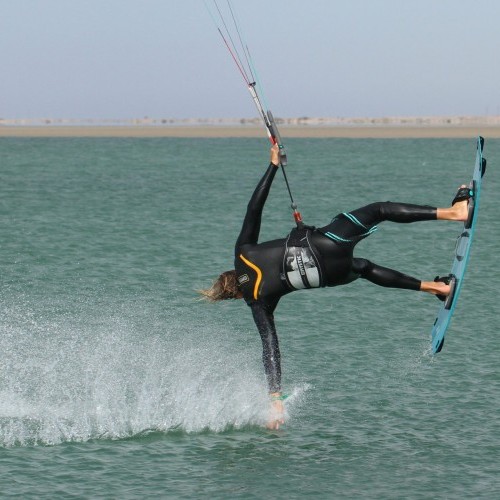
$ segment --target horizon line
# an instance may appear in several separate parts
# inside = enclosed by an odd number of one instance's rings
[[[306,116],[298,117],[275,117],[276,123],[285,126],[316,127],[339,126],[402,126],[406,125],[429,126],[436,125],[455,126],[474,125],[478,124],[491,126],[500,125],[500,115],[398,115],[394,116],[374,117],[310,117]],[[156,118],[145,116],[141,118],[136,117],[130,118],[67,118],[63,117],[11,118],[0,118],[0,126],[32,126],[83,125],[97,126],[101,125],[144,126],[234,126],[246,127],[251,126],[262,126],[261,117],[215,117],[205,118],[201,117],[181,118]]]

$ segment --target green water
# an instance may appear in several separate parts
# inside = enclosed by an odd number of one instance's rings
[[[264,139],[0,139],[0,498],[499,498],[500,385],[496,304],[500,289],[496,262],[500,229],[494,205],[500,142],[486,139],[485,154],[489,161],[470,266],[443,351],[436,357],[429,356],[430,332],[439,301],[424,294],[384,289],[359,281],[342,288],[296,292],[283,299],[275,315],[282,350],[285,391],[289,393],[286,427],[273,433],[264,429],[268,406],[259,339],[248,308],[240,301],[212,306],[197,301],[195,290],[208,285],[213,277],[232,266],[233,247],[250,193],[268,163],[268,145]],[[468,182],[475,160],[475,137],[467,140],[288,140],[288,176],[305,222],[322,226],[337,213],[380,199],[447,206],[461,183]],[[409,225],[383,224],[378,232],[358,245],[356,255],[425,279],[448,272],[460,223],[427,222]],[[285,236],[293,223],[283,179],[277,177],[267,205],[261,235],[265,239]]]

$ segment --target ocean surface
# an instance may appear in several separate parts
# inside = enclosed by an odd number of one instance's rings
[[[239,301],[213,305],[198,301],[196,290],[209,285],[220,272],[232,268],[233,248],[249,197],[268,163],[269,147],[265,139],[0,139],[0,498],[412,498],[500,498],[500,335],[498,323],[500,225],[495,201],[499,188],[500,141],[486,138],[485,155],[489,163],[484,183],[475,241],[461,296],[441,354],[430,356],[430,331],[440,303],[428,294],[380,288],[360,280],[345,287],[297,292],[284,298],[275,314],[281,346],[287,422],[279,431],[265,430],[269,404],[262,365],[260,340],[247,306]],[[379,199],[448,206],[460,184],[469,181],[474,166],[476,137],[465,140],[386,140],[288,139],[290,186],[306,223],[323,226],[336,214]],[[355,254],[426,280],[449,271],[460,223],[436,221],[405,225],[384,223],[377,232],[359,244]],[[294,224],[283,178],[278,172],[264,215],[261,240],[284,237]]]

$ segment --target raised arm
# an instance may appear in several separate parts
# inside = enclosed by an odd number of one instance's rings
[[[236,253],[241,245],[248,244],[256,244],[258,240],[263,209],[269,193],[275,175],[280,163],[279,158],[279,150],[278,145],[274,145],[271,149],[271,158],[270,165],[258,184],[247,206],[247,210],[239,236],[236,243]]]

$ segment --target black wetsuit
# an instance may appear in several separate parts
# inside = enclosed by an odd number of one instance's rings
[[[280,354],[273,313],[281,297],[297,289],[343,285],[361,277],[381,286],[414,290],[419,290],[421,281],[394,270],[379,266],[365,259],[353,257],[354,246],[361,240],[376,230],[376,225],[385,220],[401,223],[407,223],[436,219],[437,209],[433,207],[389,202],[373,203],[348,213],[339,214],[327,226],[294,231],[286,238],[258,243],[263,208],[278,168],[271,163],[251,197],[240,234],[235,245],[235,268],[239,286],[247,303],[250,307],[263,344],[263,361],[270,391],[277,392],[281,390]]]

